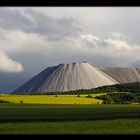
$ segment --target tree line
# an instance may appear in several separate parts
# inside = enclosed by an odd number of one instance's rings
[[[136,94],[130,93],[109,93],[105,95],[97,96],[94,98],[103,100],[103,104],[112,104],[116,103],[121,104],[127,104],[136,103],[140,103],[140,96]]]

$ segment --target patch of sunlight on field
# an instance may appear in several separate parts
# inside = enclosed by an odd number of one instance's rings
[[[104,101],[97,99],[96,99],[93,97],[98,96],[106,93],[101,93],[103,94],[90,94],[93,98],[86,98],[87,94],[80,95],[80,97],[77,97],[77,95],[57,95],[57,97],[54,96],[56,95],[20,95],[4,94],[0,94],[1,96],[0,95],[0,100],[3,100],[8,101],[14,103],[21,103],[19,102],[23,101],[23,103],[32,103],[37,104],[35,103],[44,104],[100,104]]]

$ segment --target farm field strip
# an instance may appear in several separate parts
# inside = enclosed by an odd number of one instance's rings
[[[89,94],[80,95],[80,97],[77,97],[77,95],[57,95],[57,97],[54,96],[56,95],[15,95],[9,94],[3,95],[5,94],[0,94],[1,96],[0,95],[0,100],[3,100],[8,101],[14,103],[21,103],[19,102],[23,101],[23,103],[27,103],[40,104],[98,104],[96,103],[101,104],[103,101],[104,100],[96,99],[93,97],[101,95],[106,94],[104,93],[100,94],[91,94],[93,98],[86,98],[86,96]]]
[[[44,104],[46,105],[40,104],[42,105],[36,104],[1,104],[0,107],[0,122],[34,122],[45,121],[49,122],[58,121],[64,122],[65,121],[76,121],[95,120],[106,120],[113,119],[132,118],[140,118],[140,105],[50,105]]]
[[[0,134],[5,134],[3,133],[10,134],[52,134],[132,134],[139,134],[140,132],[140,119],[118,119],[114,120],[100,120],[94,121],[96,120],[89,121],[71,122],[31,122],[25,123],[20,122],[16,123],[0,123]]]

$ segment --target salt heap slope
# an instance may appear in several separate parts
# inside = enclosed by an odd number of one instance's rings
[[[107,68],[100,67],[99,69],[110,76],[114,79],[119,83],[121,84],[122,83],[129,83],[140,82],[140,68],[127,68],[115,67],[117,68],[113,67],[115,68],[111,67],[105,67]]]
[[[14,93],[29,92],[60,92],[76,90],[81,89],[89,89],[98,87],[106,85],[111,85],[119,83],[97,67],[94,67],[89,64],[90,63],[82,62],[84,63],[79,63],[63,64],[57,65],[59,66],[50,67],[46,69],[34,77],[16,90],[15,89]]]

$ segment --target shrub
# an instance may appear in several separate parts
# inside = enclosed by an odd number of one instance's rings
[[[20,103],[23,104],[23,101],[21,99]]]
[[[80,97],[80,94],[78,94],[77,97]]]
[[[11,103],[8,101],[0,100],[0,103]]]
[[[92,98],[92,95],[89,94],[85,97],[88,98]]]

